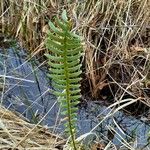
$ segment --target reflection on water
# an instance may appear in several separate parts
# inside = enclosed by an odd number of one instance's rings
[[[55,101],[54,96],[51,95],[49,91],[49,80],[47,79],[46,72],[45,72],[41,70],[42,66],[38,67],[39,66],[34,64],[36,63],[34,59],[30,59],[26,60],[26,53],[22,50],[16,50],[12,48],[13,49],[7,49],[7,53],[6,50],[1,50],[0,58],[1,64],[2,64],[0,69],[1,79],[1,85],[5,83],[5,87],[4,90],[1,95],[1,99],[6,106],[16,110],[20,112],[28,118],[32,117],[32,118],[36,119],[36,115],[35,117],[34,115],[36,111],[38,116],[39,113],[42,117],[46,112],[48,107],[49,109]]]
[[[38,66],[38,63],[36,63],[35,58],[27,59],[27,55],[24,50],[17,48],[17,50],[13,48],[8,49],[0,49],[0,79],[1,101],[4,105],[10,109],[13,109],[19,112],[29,119],[30,121],[35,123],[38,121],[44,116],[42,123],[56,129],[55,132],[62,132],[62,125],[57,125],[62,121],[58,116],[59,109],[57,104],[55,104],[56,100],[54,96],[50,94],[49,90],[50,86],[50,82],[46,75],[46,72],[44,68],[44,64]],[[128,116],[120,112],[118,112],[114,115],[106,119],[101,123],[102,119],[112,110],[106,110],[106,106],[101,106],[92,102],[88,102],[86,107],[80,107],[78,114],[78,123],[79,135],[89,132],[93,128],[99,123],[101,124],[95,130],[96,134],[102,139],[106,141],[112,140],[117,146],[121,143],[118,141],[122,139],[120,138],[125,138],[128,142],[134,139],[138,143],[137,147],[144,145],[148,142],[147,139],[147,135],[150,130],[150,126],[147,124],[131,116]],[[117,131],[118,135],[114,133]]]
[[[92,102],[88,102],[86,108],[81,108],[79,112],[79,129],[83,129],[79,131],[82,134],[88,132],[86,131],[92,129],[99,123],[101,124],[96,128],[96,134],[106,141],[112,140],[114,144],[119,145],[120,143],[120,141],[118,140],[124,141],[121,139],[126,139],[126,141],[130,142],[134,140],[138,143],[137,147],[141,147],[147,144],[148,142],[148,133],[150,130],[150,124],[147,124],[141,121],[140,120],[128,115],[123,114],[125,113],[119,112],[115,113],[114,115],[109,117],[103,121],[102,121],[112,110],[108,109],[104,106],[101,106]],[[100,123],[101,121],[103,122],[101,123]],[[115,133],[116,130],[116,135]]]

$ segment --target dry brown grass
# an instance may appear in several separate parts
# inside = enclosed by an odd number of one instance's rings
[[[17,149],[19,150],[24,149],[28,150],[26,149],[32,150],[30,149],[43,150],[57,150],[56,146],[63,144],[64,144],[64,140],[58,136],[56,135],[51,134],[47,129],[38,125],[31,124],[26,121],[17,115],[10,111],[2,107],[0,107],[0,149],[4,150],[13,149]]]
[[[56,9],[53,5],[54,5],[51,1],[47,1],[39,0],[40,1],[34,0],[30,1],[26,0],[14,0],[16,1],[8,0],[1,0],[0,5],[0,15],[1,13],[0,20],[1,18],[0,24],[1,28],[1,32],[11,35],[15,37],[20,40],[21,45],[31,51],[33,51],[38,48],[39,50],[39,45],[43,43],[44,31],[46,27],[48,17],[50,19],[55,15]]]
[[[123,65],[127,69],[125,65],[127,61],[131,65],[130,61],[132,61],[133,55],[138,55],[138,53],[135,49],[131,53],[131,46],[135,46],[136,48],[140,47],[141,48],[145,48],[149,45],[144,45],[142,40],[142,36],[144,36],[143,32],[146,32],[150,23],[150,11],[150,6],[148,5],[149,1],[142,0],[140,1],[122,1],[118,0],[114,1],[98,1],[92,4],[93,1],[87,3],[83,12],[85,12],[85,18],[83,15],[81,20],[84,20],[83,29],[83,34],[85,38],[87,47],[86,52],[86,58],[87,72],[92,84],[93,93],[96,93],[98,86],[106,80],[106,77],[109,73],[109,68],[113,69],[113,64]],[[134,39],[135,41],[133,45],[130,44]],[[101,84],[100,89],[103,87]],[[145,53],[143,50],[143,55]],[[141,41],[140,40],[141,37]]]
[[[141,101],[145,103],[149,106],[150,98],[145,92],[145,90],[149,90],[149,71],[150,47],[149,43],[150,37],[150,1],[146,0],[142,0],[138,1],[130,0],[125,1],[119,0],[100,0],[96,1],[90,0],[81,4],[82,9],[77,8],[78,16],[78,21],[81,26],[78,27],[85,39],[86,47],[85,51],[85,55],[86,73],[90,83],[90,90],[93,96],[97,98],[99,95],[103,98],[100,94],[105,88],[110,90],[114,100],[120,100],[124,98],[124,96],[129,95],[132,97],[137,98],[141,97]],[[105,98],[104,99],[108,98],[108,94]]]
[[[150,33],[150,0],[88,0],[86,1],[72,0],[67,3],[67,1],[53,0],[18,0],[14,1],[10,0],[1,0],[0,5],[0,13],[1,11],[0,19],[1,31],[5,33],[9,33],[14,36],[17,37],[22,45],[32,51],[40,53],[41,51],[45,51],[44,45],[45,33],[48,27],[47,25],[48,19],[52,19],[56,14],[60,13],[63,8],[67,9],[70,18],[73,20],[74,26],[73,30],[77,32],[83,36],[85,40],[85,68],[86,78],[88,79],[90,87],[90,91],[93,97],[99,97],[105,99],[109,97],[105,96],[101,96],[101,92],[105,89],[110,90],[114,100],[121,100],[127,94],[135,98],[141,97],[141,100],[149,106],[149,97],[144,90],[149,90],[150,81],[149,72],[149,60],[150,46],[148,37]]]

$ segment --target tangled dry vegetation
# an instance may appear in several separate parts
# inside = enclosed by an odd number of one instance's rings
[[[67,3],[66,1],[57,1],[38,0],[40,1],[32,0],[33,1],[19,0],[14,1],[8,0],[1,0],[0,5],[1,17],[0,15],[1,23],[0,22],[1,32],[9,34],[18,38],[21,44],[33,52],[40,53],[45,50],[43,43],[48,26],[47,27],[48,19],[52,19],[56,14],[61,13],[62,8],[66,8],[74,24],[73,30],[78,32],[85,38],[85,49],[84,68],[86,80],[83,80],[83,91],[91,93],[93,97],[97,98],[106,99],[113,98],[115,101],[120,100],[127,96],[134,98],[142,97],[140,100],[148,106],[150,102],[149,97],[150,77],[149,73],[150,33],[150,0],[129,0],[125,1],[121,0],[105,0],[71,1]],[[89,83],[87,86],[87,79]]]
[[[0,149],[4,150],[13,149],[19,150],[22,149],[46,150],[46,149],[51,150],[59,150],[55,147],[61,147],[61,143],[62,145],[65,141],[61,138],[48,132],[48,129],[45,128],[38,125],[34,125],[29,123],[17,115],[10,111],[2,107],[0,107]]]
[[[33,55],[43,54],[46,50],[44,45],[44,41],[48,27],[48,20],[53,18],[58,14],[60,14],[63,8],[67,9],[69,16],[73,21],[73,31],[77,32],[84,37],[84,44],[85,56],[83,59],[83,65],[84,77],[82,83],[82,93],[97,99],[114,102],[129,98],[137,99],[137,103],[131,111],[136,115],[141,108],[149,109],[150,105],[150,0],[71,0],[67,2],[67,0],[0,0],[0,32],[17,38],[22,46],[30,50]],[[51,134],[47,133],[40,127],[36,126],[36,127],[20,119],[12,113],[3,108],[0,108],[0,114],[1,118],[0,123],[1,126],[0,135],[2,143],[0,144],[6,149],[16,146],[23,148],[30,148],[34,146],[40,149],[43,146],[51,145],[52,142],[57,143],[57,137],[52,137]],[[138,105],[140,109],[136,109]]]

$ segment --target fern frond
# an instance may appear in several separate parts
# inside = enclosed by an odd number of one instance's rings
[[[80,86],[79,81],[82,79],[79,77],[81,73],[80,66],[81,68],[80,59],[80,58],[82,54],[82,49],[81,40],[79,36],[71,32],[71,25],[67,18],[66,11],[63,11],[61,19],[61,21],[57,16],[56,21],[56,27],[50,20],[49,24],[51,31],[48,32],[48,35],[46,45],[50,52],[50,53],[46,55],[48,59],[48,63],[50,66],[50,72],[49,76],[51,77],[53,82],[52,84],[55,90],[53,93],[54,94],[58,97],[59,97],[59,101],[61,105],[62,113],[64,116],[68,118],[68,120],[65,124],[66,128],[66,132],[71,136],[73,146],[75,150],[76,150],[75,141],[76,128],[77,112],[78,108],[77,107],[78,102],[79,104],[80,92]]]

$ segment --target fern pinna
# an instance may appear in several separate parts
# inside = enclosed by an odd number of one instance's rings
[[[54,88],[53,94],[54,93],[58,98],[59,96],[59,101],[61,105],[62,113],[67,119],[66,123],[65,123],[67,134],[68,132],[71,137],[71,139],[74,149],[76,149],[75,142],[76,125],[77,113],[77,104],[79,103],[80,93],[80,86],[79,81],[82,79],[79,77],[81,73],[80,66],[81,68],[80,60],[82,49],[81,41],[79,36],[71,32],[71,23],[68,19],[66,13],[66,11],[63,11],[61,18],[63,18],[61,20],[57,17],[55,21],[57,28],[50,20],[49,25],[51,30],[49,31],[47,40],[46,45],[50,52],[50,53],[46,55],[48,59],[48,63],[50,66],[50,73],[49,75],[51,79],[52,77],[52,84]]]

